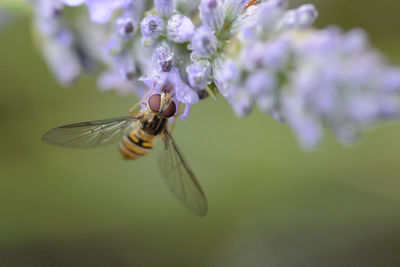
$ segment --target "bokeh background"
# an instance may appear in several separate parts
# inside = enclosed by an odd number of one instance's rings
[[[84,77],[72,88],[63,88],[56,83],[32,40],[29,9],[24,9],[14,17],[13,23],[3,26],[0,37],[0,266],[400,266],[400,123],[385,124],[369,131],[354,146],[346,147],[338,144],[330,134],[316,152],[303,152],[288,127],[256,112],[244,119],[237,119],[226,102],[209,99],[194,107],[189,120],[177,124],[174,134],[200,180],[209,202],[209,214],[204,218],[199,218],[186,211],[171,195],[160,178],[156,166],[158,150],[135,162],[122,161],[116,146],[87,150],[70,150],[42,144],[41,136],[48,129],[62,124],[124,115],[136,100],[134,96],[121,96],[114,92],[99,92],[92,77]],[[400,1],[326,0],[308,0],[321,11],[316,27],[336,24],[346,29],[361,27],[369,33],[373,44],[383,52],[391,63],[400,65]],[[0,0],[0,5],[11,5],[12,1]],[[293,7],[304,1],[292,1]]]

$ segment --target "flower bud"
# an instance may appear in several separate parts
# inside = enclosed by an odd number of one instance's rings
[[[61,14],[63,10],[63,3],[59,0],[55,0],[51,1],[38,1],[37,5],[36,10],[40,15],[42,19],[54,19],[58,18]]]
[[[172,14],[175,8],[175,1],[173,0],[155,0],[154,3],[155,10],[156,10],[159,15],[165,18],[169,18]]]
[[[277,70],[280,70],[286,67],[289,61],[289,57],[291,52],[290,49],[289,42],[287,39],[283,38],[280,40],[275,40],[267,43],[264,47],[264,51],[262,57],[262,65],[269,68]]]
[[[122,16],[116,20],[115,27],[117,33],[120,37],[125,38],[131,38],[135,32],[136,30],[136,26],[135,28],[134,22],[132,18],[128,16]]]
[[[282,23],[281,27],[284,29],[303,28],[310,28],[318,16],[318,12],[314,6],[310,4],[306,4],[294,10],[290,10],[286,12],[286,13],[282,19]]]
[[[224,23],[225,13],[223,9],[223,7],[221,3],[221,0],[203,0],[200,5],[199,7],[200,13],[200,17],[204,25],[208,26],[216,32],[218,33],[222,28]]]
[[[194,33],[194,28],[195,28],[192,22],[189,18],[185,16],[180,14],[176,14],[169,19],[167,27],[167,34],[169,39],[175,42],[180,43],[190,41]]]
[[[254,101],[250,95],[246,90],[239,88],[235,88],[232,92],[228,98],[228,100],[230,103],[235,113],[238,117],[244,117],[251,113],[253,107]]]
[[[225,0],[224,2],[224,6],[226,21],[229,23],[233,21],[239,17],[243,11],[245,6],[248,1],[249,0]]]
[[[122,53],[122,54],[114,56],[114,65],[115,71],[119,74],[122,79],[127,80],[132,80],[134,77],[136,71],[135,68],[135,63],[134,63],[132,55],[129,53]]]
[[[234,62],[230,60],[224,62],[223,60],[217,57],[217,59],[213,61],[212,71],[214,82],[222,96],[226,98],[231,94],[232,88],[238,84],[240,80],[242,73],[238,65]]]
[[[209,62],[207,61],[202,61],[198,62],[193,63],[195,64],[189,65],[186,69],[186,71],[188,75],[188,80],[191,87],[200,89],[204,87],[206,84],[210,75],[210,69]]]
[[[164,28],[164,23],[162,19],[159,16],[155,15],[149,15],[144,18],[141,23],[141,31],[143,36],[147,38],[152,37],[150,38],[155,38],[159,37],[162,33]]]
[[[303,5],[296,10],[297,16],[297,26],[301,28],[307,28],[311,27],[314,22],[318,16],[318,12],[313,4],[306,4],[304,5]]]
[[[198,56],[203,57],[209,57],[215,53],[217,51],[218,41],[217,39],[212,32],[211,29],[206,26],[200,26],[196,31],[192,39],[192,46],[193,50]]]
[[[168,72],[172,69],[173,63],[174,53],[172,52],[170,47],[164,42],[163,41],[155,50],[153,56],[153,64],[157,71],[160,72]]]

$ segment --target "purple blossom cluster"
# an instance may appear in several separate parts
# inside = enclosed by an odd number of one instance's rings
[[[287,123],[294,131],[301,145],[307,149],[315,147],[321,140],[324,128],[330,129],[342,143],[352,142],[363,129],[381,121],[396,118],[400,112],[400,68],[390,66],[379,52],[371,48],[366,34],[361,30],[353,30],[346,33],[336,28],[318,30],[311,28],[318,15],[316,8],[308,3],[290,11],[286,0],[266,0],[262,1],[240,0],[156,0],[152,1],[138,0],[31,0],[35,13],[35,23],[44,56],[56,78],[63,86],[68,86],[86,70],[97,76],[99,89],[107,90],[113,88],[124,93],[135,92],[140,98],[157,84],[153,93],[158,93],[167,86],[173,90],[174,101],[185,106],[180,115],[181,120],[187,118],[192,106],[209,94],[216,98],[220,95],[230,103],[236,115],[240,117],[246,116],[256,107],[281,122]],[[72,12],[67,18],[63,10],[86,5],[85,12]]]
[[[365,32],[358,30],[353,30],[345,34],[336,28],[328,28],[302,40],[295,37],[293,41],[296,56],[295,71],[290,76],[288,82],[282,90],[285,91],[281,99],[283,116],[294,130],[302,144],[306,147],[313,147],[318,144],[323,134],[322,130],[324,126],[328,127],[342,143],[348,143],[354,141],[362,129],[382,120],[396,118],[400,113],[399,97],[400,89],[400,68],[391,67],[387,65],[384,58],[375,51],[370,50]]]
[[[71,29],[61,18],[63,10],[63,5],[61,1],[53,1],[39,0],[35,2],[34,10],[35,12],[35,25],[40,38],[37,38],[42,48],[43,54],[49,66],[59,83],[65,86],[69,85],[73,81],[80,75],[84,63],[77,45],[76,37],[73,33]]]

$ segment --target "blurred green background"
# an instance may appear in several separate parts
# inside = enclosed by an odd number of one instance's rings
[[[39,53],[33,44],[29,11],[0,31],[0,266],[400,266],[400,123],[387,124],[368,131],[358,143],[350,147],[340,146],[329,133],[322,146],[316,152],[306,153],[301,150],[289,128],[256,111],[246,119],[237,119],[226,102],[209,99],[194,107],[189,120],[178,123],[174,134],[200,180],[209,202],[209,214],[204,218],[194,217],[173,198],[160,178],[156,166],[158,150],[137,161],[122,161],[116,146],[84,151],[53,147],[42,143],[41,136],[47,129],[67,123],[124,115],[137,99],[120,96],[114,92],[100,92],[92,78],[84,77],[73,87],[66,89],[59,86],[52,76]],[[322,0],[312,1],[320,11],[317,27],[336,24],[344,28],[362,27],[370,34],[373,44],[383,52],[392,64],[400,64],[400,1]],[[292,1],[293,7],[304,1]]]

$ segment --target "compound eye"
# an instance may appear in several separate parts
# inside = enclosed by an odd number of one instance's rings
[[[167,118],[171,117],[175,114],[176,110],[176,106],[174,102],[175,101],[171,101],[171,102],[167,108],[163,111],[163,116],[167,117]]]
[[[161,96],[160,94],[156,94],[152,95],[148,100],[148,102],[150,109],[154,112],[158,112],[160,108]]]

